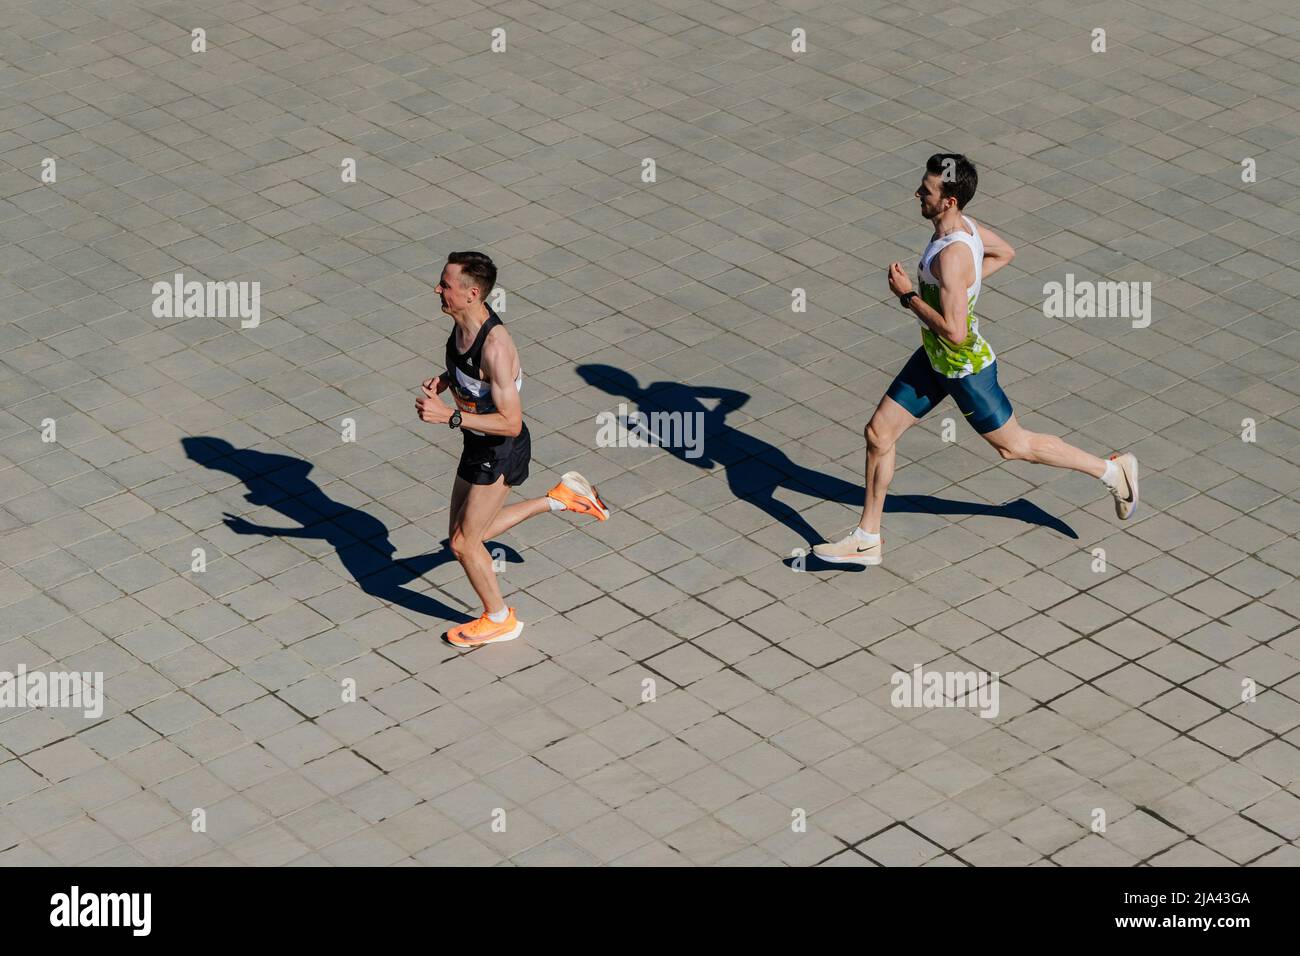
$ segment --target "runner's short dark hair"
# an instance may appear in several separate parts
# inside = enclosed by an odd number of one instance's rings
[[[465,251],[461,252],[453,252],[448,256],[447,263],[461,266],[463,286],[477,285],[480,289],[481,297],[485,299],[495,286],[497,267],[487,255],[476,251]]]
[[[959,209],[964,209],[976,192],[978,181],[977,171],[973,163],[964,154],[936,153],[929,158],[926,165],[927,173],[940,176],[941,180],[941,195],[946,198],[955,197]]]

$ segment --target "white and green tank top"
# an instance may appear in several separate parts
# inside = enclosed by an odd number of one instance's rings
[[[929,267],[935,256],[953,242],[962,242],[970,247],[974,259],[975,275],[974,283],[967,289],[967,337],[960,345],[956,345],[934,332],[921,321],[922,342],[932,367],[938,373],[949,378],[960,378],[980,371],[993,363],[996,357],[988,342],[980,335],[978,319],[974,312],[981,286],[984,247],[973,220],[963,216],[963,220],[970,232],[959,230],[931,240],[922,254],[918,275],[919,295],[935,311],[942,313],[939,283]]]

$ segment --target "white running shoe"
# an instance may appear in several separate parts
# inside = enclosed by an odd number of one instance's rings
[[[1116,515],[1121,519],[1128,519],[1134,512],[1138,503],[1138,461],[1132,453],[1111,455],[1110,460],[1116,464],[1121,479],[1113,486],[1107,486],[1115,500]]]
[[[848,536],[837,542],[818,544],[813,547],[813,554],[821,560],[831,563],[847,563],[865,565],[878,565],[882,563],[883,549],[883,537],[873,544],[867,544],[851,532]]]

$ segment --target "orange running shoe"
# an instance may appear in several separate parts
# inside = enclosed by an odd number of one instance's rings
[[[514,640],[522,632],[523,624],[517,620],[515,608],[509,608],[506,620],[500,623],[494,622],[485,614],[477,620],[449,629],[444,636],[446,642],[459,648],[471,648],[487,644]]]
[[[609,511],[599,496],[595,487],[576,471],[568,471],[562,477],[561,482],[549,491],[547,496],[561,502],[567,510],[578,513],[593,514],[602,522],[609,517]]]

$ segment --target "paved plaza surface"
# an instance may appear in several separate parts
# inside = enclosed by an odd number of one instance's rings
[[[102,673],[104,709],[0,708],[0,861],[6,864],[911,865],[1294,865],[1300,862],[1300,312],[1300,14],[1289,0],[1249,2],[635,2],[55,2],[0,3],[0,671]],[[1133,450],[1143,469],[1139,512],[1122,524],[1101,484],[1083,475],[999,459],[948,401],[903,438],[884,520],[885,565],[856,571],[816,564],[806,550],[853,527],[861,506],[865,421],[920,336],[884,281],[894,259],[912,271],[930,233],[913,197],[927,157],[940,149],[968,153],[981,173],[969,214],[1011,241],[1019,255],[986,284],[977,307],[1020,421],[1101,455]],[[433,289],[448,252],[465,248],[492,255],[525,374],[522,396],[535,454],[523,496],[541,495],[571,468],[597,483],[612,520],[542,514],[494,543],[505,598],[527,624],[520,641],[461,653],[438,635],[482,610],[444,542],[459,435],[415,418],[419,382],[441,370],[449,322]],[[1080,280],[1150,283],[1149,321],[1045,315],[1045,285]],[[706,426],[698,449],[600,444],[596,417],[621,408],[683,412]],[[923,671],[998,674],[999,708],[894,706],[893,677]],[[155,308],[154,282],[259,282],[260,321]]]

